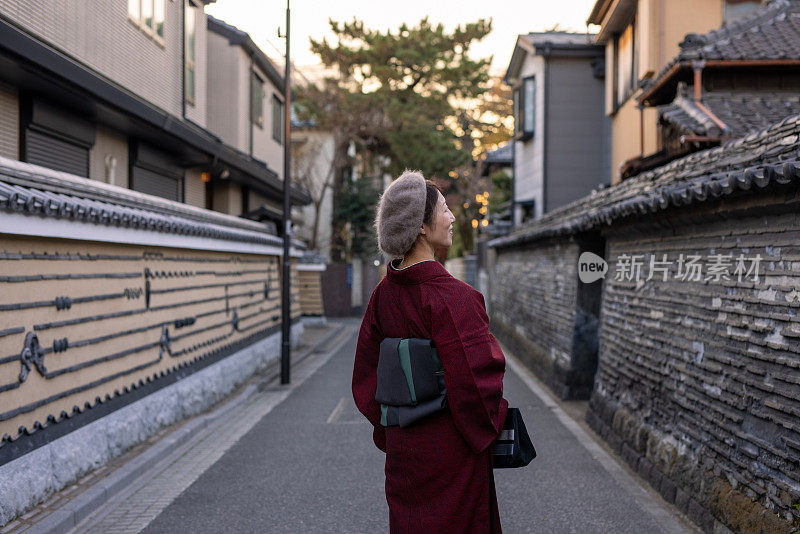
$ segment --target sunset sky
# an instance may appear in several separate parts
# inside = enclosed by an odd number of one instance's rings
[[[298,66],[317,64],[318,60],[309,50],[309,36],[316,38],[332,35],[327,24],[329,18],[339,21],[349,21],[355,17],[364,21],[367,27],[384,30],[397,28],[403,21],[412,26],[427,15],[433,23],[442,22],[447,29],[482,18],[493,18],[493,32],[473,48],[473,57],[493,56],[492,71],[496,74],[505,73],[518,34],[548,29],[558,24],[561,30],[586,32],[585,22],[595,0],[546,0],[508,1],[440,0],[389,2],[377,0],[340,0],[336,2],[321,2],[317,0],[291,0],[291,49],[293,61]],[[218,0],[206,8],[207,13],[247,32],[268,56],[278,60],[283,53],[284,41],[277,36],[278,27],[284,28],[286,2],[270,0]]]

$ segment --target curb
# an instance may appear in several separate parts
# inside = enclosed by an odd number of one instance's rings
[[[78,524],[145,473],[160,458],[168,451],[186,442],[200,430],[208,426],[210,422],[219,418],[245,402],[259,392],[259,383],[269,382],[280,376],[280,355],[269,364],[267,376],[256,383],[250,384],[240,393],[212,411],[196,417],[153,444],[143,452],[123,465],[103,480],[85,491],[64,506],[31,527],[27,532],[34,533],[50,533],[59,534],[66,533],[75,528]],[[307,348],[292,361],[293,366],[300,363],[321,347],[325,347],[340,333],[340,329],[334,328],[313,346]]]

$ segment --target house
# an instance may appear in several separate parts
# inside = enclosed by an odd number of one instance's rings
[[[310,194],[311,202],[296,211],[294,218],[296,225],[296,237],[307,243],[310,250],[316,250],[325,261],[330,262],[331,258],[333,204],[335,177],[334,159],[336,155],[336,139],[333,133],[319,129],[314,121],[300,121],[293,112],[291,141],[292,145],[292,180],[303,187]]]
[[[514,145],[513,141],[510,141],[487,153],[483,159],[479,162],[480,173],[482,177],[490,179],[497,173],[503,173],[511,179],[511,183],[513,186],[514,160],[513,155]],[[492,214],[488,217],[489,223],[485,229],[478,228],[479,234],[483,231],[492,236],[502,235],[508,231],[511,225],[510,215],[511,209],[511,200],[509,199],[499,205],[497,213]],[[478,245],[480,249],[480,239]]]
[[[173,200],[238,216],[243,210],[226,191],[240,188],[251,191],[256,203],[263,197],[278,202],[282,195],[282,155],[279,145],[261,151],[258,137],[252,151],[220,125],[216,104],[219,93],[218,76],[212,75],[209,51],[217,51],[204,10],[207,1],[115,0],[101,3],[0,2],[0,155]],[[309,202],[306,192],[293,187],[293,202]],[[264,72],[264,81],[282,88],[280,77],[271,80]],[[273,96],[268,90],[264,95],[265,102]]]
[[[513,145],[514,179],[512,198],[514,225],[540,217],[545,213],[587,194],[595,187],[608,181],[608,166],[606,149],[608,122],[603,111],[603,48],[594,43],[592,34],[577,34],[554,31],[519,35],[504,81],[513,87],[515,124]]]
[[[266,163],[267,173],[271,179],[283,182],[283,159],[285,138],[284,113],[284,79],[270,60],[255,44],[248,34],[211,16],[207,16],[208,76],[208,127],[225,143],[246,156]],[[283,197],[271,195],[257,185],[244,180],[217,180],[209,183],[211,208],[261,221],[269,221],[281,227],[283,214]]]
[[[623,178],[695,151],[717,145],[730,139],[741,138],[800,111],[800,1],[779,0],[766,3],[759,9],[731,23],[703,35],[688,34],[680,44],[681,52],[668,63],[654,79],[648,81],[638,99],[645,108],[657,110],[659,150],[653,154],[630,161],[622,173]]]
[[[681,52],[680,44],[687,34],[702,34],[746,16],[758,8],[759,2],[754,0],[597,0],[586,22],[601,26],[594,40],[605,47],[605,109],[611,120],[611,135],[610,158],[613,184],[620,182],[626,163],[654,154],[663,148],[659,130],[659,113],[656,108],[641,105],[642,85],[654,78]]]

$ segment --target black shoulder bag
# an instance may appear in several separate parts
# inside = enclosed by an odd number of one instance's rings
[[[527,466],[532,459],[536,457],[536,452],[528,434],[520,412],[518,408],[508,408],[506,419],[503,429],[493,446],[493,468],[515,468]]]

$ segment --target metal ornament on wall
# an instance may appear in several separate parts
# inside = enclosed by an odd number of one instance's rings
[[[20,355],[21,369],[19,376],[20,383],[25,382],[31,370],[33,365],[35,365],[40,374],[44,377],[47,372],[44,363],[44,358],[45,352],[39,343],[38,336],[33,332],[29,332],[26,336],[24,346]]]

